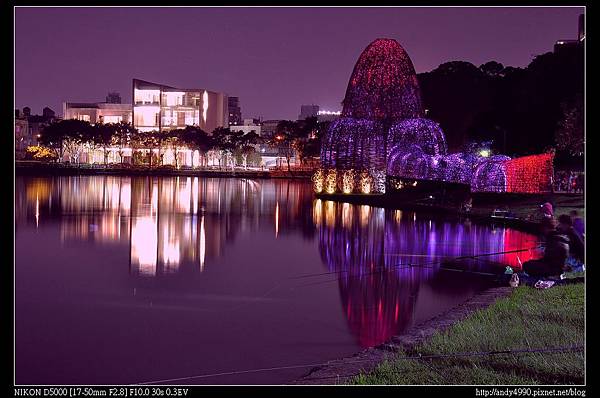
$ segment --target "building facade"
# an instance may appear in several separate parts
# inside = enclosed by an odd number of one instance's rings
[[[65,119],[75,119],[89,122],[93,124],[100,123],[118,123],[120,122],[131,123],[132,119],[132,104],[111,103],[107,102],[93,103],[85,103],[65,102],[63,105],[63,114]]]
[[[57,119],[53,110],[47,107],[43,109],[42,115],[31,115],[31,109],[28,107],[24,107],[22,112],[15,110],[15,159],[23,159],[25,156],[27,147],[37,145],[39,136],[44,128],[49,124],[53,122]]]
[[[273,137],[277,131],[277,127],[279,123],[281,120],[264,120],[261,124],[261,136],[268,138]]]
[[[140,131],[166,131],[185,128],[187,126],[196,126],[209,133],[218,127],[227,127],[229,123],[228,98],[227,94],[200,89],[180,89],[137,79],[133,79],[133,110],[132,114],[133,126]]]
[[[230,131],[240,131],[244,132],[244,134],[254,131],[257,135],[261,136],[261,128],[260,121],[255,119],[244,119],[241,125],[229,125]]]
[[[228,97],[229,117],[229,125],[242,125],[242,117],[240,104],[239,97]]]
[[[310,117],[317,117],[319,112],[319,106],[317,105],[301,105],[301,111],[298,120],[304,120]]]

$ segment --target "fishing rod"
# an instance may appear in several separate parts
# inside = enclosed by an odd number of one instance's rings
[[[445,261],[454,261],[464,259],[475,259],[479,257],[507,254],[529,251],[533,249],[537,249],[543,246],[533,246],[535,247],[490,253],[485,253],[477,255],[459,256],[458,257],[442,256],[414,255],[416,256],[441,257],[441,259],[423,263],[413,264],[410,263],[406,264],[392,264],[391,267],[407,268],[420,267],[427,268],[426,265],[431,265],[438,264]],[[350,270],[340,270],[336,271],[332,271],[320,273],[300,275],[298,276],[288,278],[290,279],[301,279],[328,275],[342,273],[350,272]],[[384,253],[384,256],[408,256],[410,255],[402,254]],[[380,267],[377,269],[381,268],[385,269],[388,267]]]

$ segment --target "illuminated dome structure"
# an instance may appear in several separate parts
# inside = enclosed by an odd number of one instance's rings
[[[419,87],[416,74],[411,60],[406,52],[396,40],[388,39],[376,39],[360,55],[349,81],[343,104],[342,116],[356,119],[389,120],[395,121],[410,118],[417,118],[423,116]]]
[[[343,103],[342,117],[333,123],[323,137],[321,151],[321,168],[312,176],[315,193],[360,193],[365,194],[385,192],[386,176],[409,179],[442,181],[470,185],[472,191],[503,192],[545,192],[550,190],[553,157],[550,153],[511,160],[508,156],[489,156],[489,154],[465,153],[448,154],[444,133],[437,122],[424,118],[419,85],[411,59],[399,43],[392,39],[376,39],[359,56],[349,81]]]
[[[319,170],[313,178],[316,191],[331,193],[340,192],[383,193],[385,189],[385,173],[389,148],[395,141],[388,138],[389,127],[404,120],[418,120],[423,114],[418,83],[413,64],[406,52],[397,41],[390,39],[376,39],[361,53],[350,78],[343,103],[342,117],[331,125],[323,139],[321,154],[321,163],[324,170]],[[403,137],[400,133],[393,136]]]

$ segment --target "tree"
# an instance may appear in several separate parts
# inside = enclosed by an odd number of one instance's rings
[[[103,149],[103,157],[104,165],[108,164],[108,146],[113,143],[113,138],[115,134],[117,129],[116,125],[111,123],[107,124],[99,123],[91,127],[91,134],[94,144],[101,146]]]
[[[130,123],[120,122],[115,125],[115,130],[112,138],[113,140],[113,145],[117,145],[118,149],[117,153],[119,154],[121,164],[123,164],[123,157],[124,149],[132,146],[133,141],[133,137],[137,135],[137,131]]]
[[[52,161],[57,159],[57,155],[54,150],[43,146],[30,146],[26,148],[26,159],[34,160],[47,161]]]
[[[179,138],[180,142],[184,144],[192,150],[197,150],[205,158],[208,151],[212,148],[214,144],[212,138],[204,131],[198,127],[194,126],[187,126],[179,132]]]
[[[56,151],[58,157],[58,161],[62,161],[65,149],[69,155],[71,160],[77,161],[81,150],[81,144],[86,143],[91,141],[92,133],[92,127],[89,122],[73,119],[67,119],[52,123],[44,128],[41,133],[39,138],[39,142],[48,147]]]
[[[558,149],[563,150],[574,156],[580,156],[584,153],[583,108],[583,103],[582,99],[579,95],[576,99],[570,102],[563,102],[561,105],[563,116],[561,120],[559,121],[555,136],[555,139]]]
[[[302,135],[303,131],[298,122],[286,120],[282,120],[278,124],[275,134],[271,141],[272,145],[278,148],[279,154],[285,158],[287,162],[288,171],[291,171],[291,166],[290,162],[295,150],[300,147],[299,140]]]
[[[236,148],[236,138],[237,134],[231,132],[229,128],[219,127],[213,131],[212,135],[214,144],[214,148],[219,151],[219,165],[221,165],[224,159],[225,166],[227,166],[229,158],[233,153]],[[233,161],[232,166],[233,168]]]
[[[481,65],[479,68],[484,74],[488,76],[493,78],[497,77],[501,77],[505,68],[504,67],[501,63],[494,61],[490,61]]]
[[[256,148],[254,146],[257,142],[259,138],[258,134],[253,130],[249,132],[238,138],[237,143],[238,148],[240,152],[242,159],[242,164],[245,170],[247,167],[248,156],[249,156],[256,152]]]

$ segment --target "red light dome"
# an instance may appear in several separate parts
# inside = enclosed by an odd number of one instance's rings
[[[361,54],[355,66],[349,82],[343,104],[342,116],[362,119],[397,120],[422,117],[422,109],[419,86],[413,64],[406,52],[396,40],[390,39],[375,39]]]

